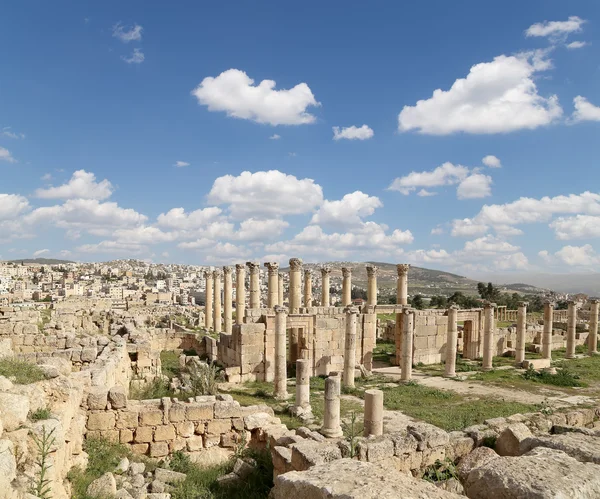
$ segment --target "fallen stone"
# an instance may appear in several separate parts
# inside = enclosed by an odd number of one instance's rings
[[[244,425],[247,430],[251,431],[256,429],[270,424],[273,418],[270,414],[263,412],[252,414],[244,416]]]
[[[113,409],[119,409],[127,407],[127,391],[123,387],[119,386],[114,386],[109,390],[108,395],[108,399]]]
[[[530,448],[525,451],[524,442],[527,438],[532,437],[532,434],[528,427],[521,423],[513,423],[501,432],[496,441],[495,449],[499,456],[520,456]]]
[[[25,396],[8,393],[0,393],[0,418],[3,423],[4,430],[9,432],[18,429],[27,419],[30,408],[29,399]]]
[[[108,472],[103,475],[99,478],[93,481],[88,487],[86,492],[88,496],[95,497],[115,497],[117,490],[116,481],[114,475]]]
[[[115,495],[115,499],[133,499],[133,496],[124,488],[117,490],[116,494]]]
[[[166,490],[166,485],[164,482],[154,479],[150,484],[150,489],[152,493],[164,493]]]
[[[449,479],[441,482],[434,482],[435,486],[442,490],[460,495],[464,495],[464,488],[458,479],[454,478]]]
[[[61,374],[58,368],[55,366],[47,364],[39,364],[37,367],[39,368],[47,379],[53,379],[59,377]]]
[[[600,438],[587,435],[576,432],[562,434],[527,438],[522,444],[525,452],[535,448],[542,447],[559,450],[581,462],[588,462],[600,464]]]
[[[145,470],[145,464],[141,462],[131,462],[129,468],[129,474],[132,475],[143,474]]]
[[[108,397],[108,391],[102,388],[94,388],[89,394],[87,399],[88,409],[91,410],[102,410],[106,409]]]
[[[293,469],[300,471],[308,469],[318,464],[322,464],[341,459],[341,451],[335,443],[329,442],[318,442],[308,440],[291,445],[292,453],[292,465]]]
[[[499,456],[493,449],[486,447],[478,447],[469,454],[461,459],[457,468],[457,472],[460,479],[464,482],[467,478],[472,470],[489,462],[499,457]]]
[[[0,440],[0,491],[6,491],[10,489],[10,484],[16,477],[17,467],[13,443],[9,440]]]
[[[233,473],[229,473],[229,474],[224,475],[217,478],[217,482],[220,486],[227,487],[235,486],[239,484],[240,484],[241,480],[239,476],[237,474]]]
[[[255,467],[245,461],[241,459],[237,459],[234,465],[233,472],[237,475],[242,479],[246,478],[254,471]]]
[[[127,472],[129,468],[130,464],[128,457],[124,457],[119,463],[115,469],[115,473],[122,474]]]
[[[166,483],[178,483],[186,479],[186,474],[162,468],[157,468],[154,473],[155,479]]]

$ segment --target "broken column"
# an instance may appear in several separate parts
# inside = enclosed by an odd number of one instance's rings
[[[223,297],[223,310],[224,318],[223,322],[224,326],[224,332],[228,334],[232,334],[232,268],[229,266],[224,266],[223,269],[224,280]]]
[[[363,435],[364,437],[375,436],[381,436],[383,433],[383,391],[374,389],[365,390],[364,421],[364,430]]]
[[[321,276],[322,280],[321,291],[321,307],[330,307],[330,278],[331,268],[327,266],[323,266],[321,269]]]
[[[572,300],[568,300],[567,321],[567,339],[565,358],[567,359],[571,359],[575,358],[576,325],[577,311],[576,302]]]
[[[398,277],[397,286],[397,304],[402,305],[408,305],[408,283],[407,276],[410,266],[409,264],[397,264],[397,273]]]
[[[274,389],[274,397],[282,400],[287,398],[287,377],[286,354],[286,330],[287,314],[286,309],[280,306],[275,306],[275,366]]]
[[[214,328],[215,332],[222,332],[221,314],[222,316],[221,299],[221,271],[217,269],[213,271],[213,284],[214,288],[213,299],[213,312]]]
[[[242,324],[244,319],[245,311],[245,297],[246,293],[245,288],[245,265],[241,264],[236,264],[236,324]]]
[[[268,270],[268,281],[267,304],[267,308],[273,308],[277,305],[283,305],[278,302],[278,286],[279,264],[275,262],[265,262],[264,265]]]
[[[340,378],[338,373],[329,376],[325,381],[325,404],[324,411],[323,426],[320,431],[325,436],[329,438],[337,438],[343,436],[342,429],[340,423]]]
[[[482,370],[487,371],[492,370],[493,366],[493,360],[495,336],[495,330],[494,309],[496,305],[488,302],[484,306],[484,327],[483,350],[483,357]]]
[[[258,263],[252,262],[247,262],[246,265],[248,266],[250,273],[249,305],[249,309],[255,309],[260,308],[260,268]]]
[[[278,304],[281,306],[285,305],[284,304],[284,274],[282,273],[278,273]]]
[[[356,350],[357,314],[358,316],[359,310],[355,307],[347,307],[345,310],[346,314],[345,341],[344,364],[343,381],[344,387],[354,388],[355,384]]]
[[[378,267],[371,265],[366,267],[368,279],[367,292],[367,305],[373,306],[377,305],[377,296],[378,292],[377,285],[377,275]]]
[[[290,270],[289,275],[289,310],[290,314],[298,314],[301,303],[301,282],[302,260],[298,258],[291,258],[289,261]],[[298,328],[291,328],[289,345],[290,353],[289,360],[294,365],[298,356]]]
[[[597,345],[598,323],[599,306],[600,302],[596,299],[589,300],[590,304],[590,317],[589,324],[588,347],[588,353],[591,355],[597,353]]]
[[[304,307],[309,308],[307,307],[312,307],[312,274],[310,269],[304,269]]]
[[[301,409],[305,412],[310,411],[310,361],[307,359],[298,359],[296,362],[296,394],[295,407]]]
[[[542,340],[542,357],[545,359],[551,359],[552,342],[553,328],[553,312],[554,304],[550,301],[546,301],[544,304],[544,318]]]
[[[410,381],[412,378],[413,344],[414,322],[414,314],[412,310],[408,308],[405,308],[400,315],[402,319],[402,344],[401,367],[401,381]]]
[[[213,277],[212,270],[204,271],[205,285],[205,327],[208,329],[212,329],[214,324],[213,323]]]
[[[445,368],[444,377],[455,377],[457,341],[458,334],[457,323],[458,307],[454,305],[451,305],[447,312],[448,321],[447,328],[446,355],[445,356]]]
[[[352,286],[351,281],[352,273],[352,269],[348,267],[343,267],[341,268],[343,278],[342,285],[342,306],[346,307],[347,306],[351,305],[352,301],[351,296],[351,288]]]
[[[517,318],[516,337],[516,342],[515,361],[517,365],[521,365],[525,359],[525,340],[526,326],[527,302],[518,302]]]

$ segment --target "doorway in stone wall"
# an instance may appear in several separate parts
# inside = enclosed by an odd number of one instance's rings
[[[476,359],[477,346],[473,340],[473,320],[465,320],[463,327],[463,359]]]

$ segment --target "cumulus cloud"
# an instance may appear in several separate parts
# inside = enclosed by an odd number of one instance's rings
[[[87,172],[84,170],[79,170],[74,172],[69,182],[60,186],[43,189],[37,189],[35,195],[40,198],[49,199],[89,199],[102,200],[111,196],[113,191],[113,186],[106,178],[100,182],[96,182],[96,176],[91,172]]]
[[[189,162],[181,161],[176,161],[174,165],[172,166],[178,167],[178,168],[190,166],[190,164]]]
[[[406,196],[420,187],[436,187],[457,184],[468,176],[469,172],[469,168],[461,165],[455,165],[449,162],[447,162],[431,171],[416,172],[414,171],[405,176],[396,178],[388,188],[388,190],[398,191]]]
[[[494,260],[493,265],[495,269],[502,270],[526,270],[529,266],[529,262],[527,257],[521,252],[519,252],[509,255],[504,255]]]
[[[124,26],[120,23],[118,23],[113,26],[113,36],[125,43],[128,43],[132,41],[139,41],[142,39],[142,35],[143,27],[136,24],[129,28]]]
[[[311,224],[315,224],[332,227],[346,227],[359,226],[363,223],[362,219],[373,214],[376,209],[384,206],[377,196],[370,196],[360,191],[347,194],[340,200],[331,201],[325,200],[318,210],[313,216],[311,220]]]
[[[13,132],[12,127],[3,127],[0,131],[1,136],[13,139],[25,139],[25,135],[26,134]]]
[[[126,257],[130,255],[139,255],[147,251],[147,248],[138,244],[110,240],[106,240],[98,243],[81,245],[76,248],[76,251],[82,253],[106,253],[122,255]]]
[[[564,263],[570,266],[579,266],[583,267],[594,266],[600,264],[600,257],[589,243],[582,246],[570,246],[572,245],[565,246],[554,255]]]
[[[501,168],[501,163],[500,159],[493,155],[487,155],[482,159],[482,163],[486,166],[490,168]]]
[[[49,253],[51,251],[48,249],[41,249],[39,250],[38,250],[33,253],[33,257],[36,258],[42,255]]]
[[[471,253],[471,254],[484,255],[500,253],[510,253],[518,251],[519,247],[491,235],[488,235],[471,241],[467,241],[464,246],[464,251]]]
[[[158,216],[157,221],[158,225],[169,229],[192,230],[201,228],[218,219],[222,213],[221,209],[217,207],[210,207],[186,213],[184,208],[172,208],[166,213],[162,213]]]
[[[575,123],[585,121],[600,121],[600,107],[596,106],[588,101],[585,97],[580,96],[576,96],[573,101],[575,109],[571,117],[571,122]]]
[[[334,134],[333,139],[336,140],[344,139],[351,140],[366,140],[372,138],[374,135],[374,131],[369,127],[365,123],[360,127],[353,126],[342,128],[335,126],[332,128]]]
[[[145,56],[143,52],[138,48],[134,48],[132,54],[129,56],[121,56],[121,59],[125,62],[129,64],[140,64],[145,61]]]
[[[560,38],[568,35],[572,33],[580,32],[582,30],[582,26],[586,21],[577,16],[570,16],[567,21],[546,21],[539,23],[532,24],[525,32],[526,37],[541,37]]]
[[[271,140],[278,140],[282,137],[278,134],[274,134],[268,138]]]
[[[487,197],[491,195],[491,191],[492,177],[478,173],[474,173],[462,180],[457,188],[457,195],[458,199],[470,199]]]
[[[437,195],[437,193],[432,191],[429,191],[425,189],[422,189],[417,192],[417,196],[422,197],[428,197]]]
[[[0,193],[0,221],[5,220],[13,220],[30,208],[28,200],[24,196],[13,194],[4,194]]]
[[[280,219],[258,219],[250,218],[241,222],[239,230],[236,234],[236,238],[245,241],[260,241],[273,239],[281,235],[286,228],[289,227],[289,223]]]
[[[480,224],[470,219],[466,218],[467,219],[457,219],[453,220],[452,225],[451,235],[457,237],[470,237],[483,234],[488,231],[488,226],[484,224]]]
[[[445,135],[460,132],[480,134],[506,133],[523,129],[534,129],[551,123],[561,117],[562,110],[555,95],[544,97],[539,94],[534,79],[537,72],[548,69],[551,64],[542,57],[541,51],[513,56],[500,55],[490,62],[480,63],[473,66],[466,78],[457,79],[449,90],[436,89],[430,99],[420,100],[413,106],[404,106],[398,117],[399,131],[416,130],[422,134]]]
[[[549,225],[555,232],[557,238],[561,240],[565,240],[600,237],[600,216],[583,215],[579,214],[572,217],[560,217],[555,220]]]
[[[565,45],[567,49],[571,50],[578,49],[582,48],[588,45],[588,43],[583,41],[574,41]]]
[[[320,107],[307,83],[300,83],[290,89],[275,90],[276,82],[272,80],[263,80],[258,85],[254,85],[254,81],[243,71],[236,69],[230,69],[215,77],[206,77],[192,92],[200,104],[207,106],[209,111],[224,111],[229,116],[272,125],[297,125],[313,123],[316,119],[313,115],[307,112],[307,107]]]
[[[137,226],[139,227],[118,229],[113,232],[112,237],[121,242],[131,244],[155,244],[174,241],[177,237],[177,233],[173,232],[164,232],[156,227],[144,225]]]
[[[10,163],[14,163],[16,162],[15,158],[11,155],[10,151],[0,146],[0,161],[5,161]]]

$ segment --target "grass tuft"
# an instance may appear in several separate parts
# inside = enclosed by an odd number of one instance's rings
[[[30,418],[34,421],[46,420],[50,418],[51,416],[51,412],[49,408],[39,408],[31,414]]]
[[[17,384],[29,384],[41,381],[47,378],[44,373],[36,364],[12,358],[4,358],[0,360],[0,375],[5,377]]]

